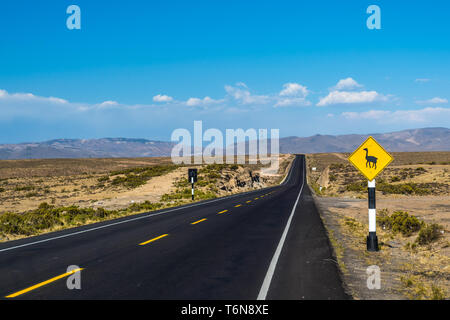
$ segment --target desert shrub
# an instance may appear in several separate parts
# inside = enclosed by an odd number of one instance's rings
[[[35,189],[35,187],[31,185],[26,185],[28,186],[19,186],[15,187],[15,189],[13,190],[18,191],[30,191]]]
[[[423,195],[430,194],[431,190],[428,188],[419,185],[414,183],[408,183],[398,184],[394,185],[386,183],[382,182],[384,183],[378,183],[377,186],[377,190],[381,191],[384,194],[403,194],[408,195],[412,194]]]
[[[444,300],[446,298],[445,295],[445,291],[437,286],[436,285],[432,285],[431,289],[432,289],[431,299],[434,300]]]
[[[355,219],[353,218],[345,217],[344,223],[348,228],[354,232],[360,231],[363,227],[362,224]]]
[[[402,179],[398,176],[394,176],[390,178],[391,182],[397,182],[401,180]]]
[[[112,185],[122,185],[129,188],[135,188],[140,186],[146,183],[147,179],[141,176],[139,176],[134,174],[130,174],[124,177],[122,177],[122,176],[114,178],[112,181]]]
[[[340,163],[334,163],[330,165],[330,169],[333,170],[339,170],[344,168],[345,166],[344,164]]]
[[[438,239],[441,235],[441,230],[443,230],[442,226],[435,223],[431,223],[433,224],[428,224],[423,227],[420,231],[416,240],[416,242],[420,245],[424,245],[429,244],[434,241]]]
[[[85,224],[89,217],[87,214],[82,213],[82,214],[75,215],[71,221],[72,224],[80,225]]]
[[[0,193],[5,191],[5,189],[4,188],[0,188]]]
[[[133,203],[133,204],[129,206],[128,210],[132,212],[134,212],[146,210],[151,211],[156,210],[162,207],[162,204],[160,203],[152,203],[148,200],[142,203]]]
[[[39,195],[37,192],[31,192],[24,195],[26,196],[24,197],[28,198],[40,196]]]
[[[100,183],[106,182],[109,181],[109,176],[105,176],[98,178],[97,182],[98,181]]]
[[[337,180],[337,177],[335,175],[331,174],[330,173],[329,180],[332,182]]]
[[[191,191],[190,187],[185,189],[178,189],[178,190],[174,192],[169,194],[165,194],[161,197],[161,201],[167,202],[170,201],[185,199],[191,199],[192,193],[191,195]],[[205,192],[206,191],[201,190],[197,189],[199,190],[195,190],[195,199],[198,200],[202,200],[216,198],[217,196],[214,192],[210,190]]]
[[[208,179],[217,179],[221,177],[221,175],[215,172],[212,172],[207,175]]]
[[[311,182],[310,185],[316,194],[319,195],[321,194],[320,186],[315,182]]]
[[[40,211],[32,211],[34,212],[30,212],[23,215],[23,223],[27,226],[32,230],[37,231],[50,228],[58,224],[62,224],[60,220],[55,216],[50,213],[52,212],[42,213],[38,212]]]
[[[354,182],[356,183],[347,184],[346,186],[346,190],[349,191],[360,192],[367,191],[367,183],[365,182]]]
[[[377,219],[377,223],[384,228],[390,230],[394,233],[401,233],[405,236],[409,236],[413,233],[419,231],[422,225],[422,223],[415,216],[411,215],[404,211],[395,211],[391,216],[385,213],[380,214]]]
[[[29,226],[25,226],[23,223],[23,218],[21,215],[14,213],[10,213],[9,212],[2,214],[0,217],[0,231],[5,234],[29,235],[34,232],[34,230],[29,228]]]
[[[204,200],[217,198],[217,196],[214,192],[210,191],[201,191],[201,190],[195,194],[196,199]]]
[[[108,216],[109,214],[109,212],[103,208],[96,208],[98,209],[94,212],[94,216],[98,218],[104,218]]]
[[[203,187],[208,185],[209,183],[208,181],[201,179],[199,179],[196,184],[197,187]],[[215,181],[214,179],[213,181]]]
[[[214,193],[218,193],[219,191],[219,189],[213,184],[209,184],[208,187],[210,191]]]

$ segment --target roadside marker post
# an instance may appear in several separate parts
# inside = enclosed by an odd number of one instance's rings
[[[192,201],[194,201],[194,183],[197,182],[197,169],[188,169],[188,181],[190,181],[192,186]]]
[[[376,233],[376,202],[375,191],[376,191],[375,187],[376,183],[374,178],[372,181],[368,181],[368,206],[369,228],[369,234],[367,237],[367,251],[379,251],[378,243],[378,239]]]
[[[393,161],[393,157],[372,137],[369,137],[352,153],[348,159],[352,165],[356,167],[368,180],[368,206],[369,232],[366,240],[368,251],[379,251],[378,240],[376,233],[376,184],[375,177],[379,174]]]

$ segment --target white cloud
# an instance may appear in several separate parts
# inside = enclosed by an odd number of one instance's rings
[[[194,98],[192,97],[187,100],[186,105],[189,106],[202,106],[220,103],[224,101],[222,100],[216,100],[207,96],[202,99],[198,98]]]
[[[348,91],[332,91],[325,97],[321,98],[319,102],[315,105],[320,106],[325,106],[337,104],[344,104],[367,103],[371,103],[377,101],[386,101],[387,99],[386,97],[380,94],[375,91],[362,91],[358,92]]]
[[[263,95],[252,95],[249,90],[245,87],[243,88],[226,85],[225,90],[230,97],[234,99],[243,104],[267,104],[270,100],[271,99],[267,96]]]
[[[241,87],[248,88],[246,84],[243,82],[238,82],[237,81],[236,86]]]
[[[435,121],[447,118],[448,120],[450,117],[450,108],[445,108],[437,107],[433,108],[429,107],[424,109],[414,110],[399,110],[395,111],[381,110],[372,110],[365,112],[343,112],[341,116],[349,120],[375,120],[379,122],[400,123],[408,122],[417,123],[431,123]]]
[[[421,101],[417,101],[416,103],[421,104],[441,104],[448,103],[448,100],[444,98],[436,97],[433,98],[428,100]]]
[[[275,105],[275,107],[297,106],[307,106],[311,105],[311,102],[302,97],[295,97],[291,98],[282,98],[277,101]]]
[[[59,98],[53,97],[47,97],[37,96],[30,93],[15,93],[11,94],[9,93],[5,90],[0,90],[0,99],[4,99],[10,101],[16,101],[21,102],[19,101],[25,102],[29,101],[40,102],[49,102],[53,104],[67,104],[68,102],[67,100]]]
[[[173,98],[169,96],[165,95],[157,94],[159,95],[157,95],[153,97],[153,101],[158,102],[169,102],[173,101]]]
[[[344,79],[339,80],[337,84],[333,87],[333,90],[338,90],[336,91],[345,90],[352,90],[363,87],[362,85],[356,82],[353,78],[349,77]]]
[[[306,97],[309,93],[306,87],[301,85],[297,83],[287,83],[283,85],[283,89],[280,93],[279,95],[282,96],[297,96]]]
[[[415,82],[422,83],[430,82],[431,80],[432,79],[424,78],[419,78],[415,79]]]
[[[114,101],[105,101],[99,104],[98,105],[99,108],[103,108],[119,106],[118,102]]]
[[[283,85],[283,89],[280,92],[278,97],[274,97],[275,103],[274,107],[298,106],[308,106],[312,103],[305,99],[309,92],[307,87],[297,83],[287,83]]]

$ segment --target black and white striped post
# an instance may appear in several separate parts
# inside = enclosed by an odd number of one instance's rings
[[[369,226],[369,233],[367,237],[367,251],[379,251],[378,243],[378,239],[376,233],[376,199],[375,194],[376,186],[375,179],[371,180],[373,181],[368,180],[368,204]]]
[[[192,189],[192,201],[194,201],[194,178],[192,175],[191,179]]]
[[[189,169],[188,170],[188,180],[191,184],[192,186],[192,201],[194,201],[194,183],[197,182],[197,169],[193,168]]]

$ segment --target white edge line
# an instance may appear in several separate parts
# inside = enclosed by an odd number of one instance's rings
[[[261,188],[263,189],[254,190],[225,197],[208,201],[201,203],[197,203],[190,205],[185,206],[172,209],[165,210],[161,212],[124,220],[125,221],[121,221],[89,229],[71,233],[64,235],[59,236],[28,243],[11,247],[2,249],[0,249],[0,252],[8,251],[24,247],[46,242],[72,236],[97,230],[113,226],[146,218],[148,218],[171,212],[193,207],[206,204],[229,199],[247,194],[256,192],[273,187]],[[287,182],[285,181],[279,185],[281,185]],[[292,170],[290,170],[289,175],[291,174]]]
[[[274,273],[276,266],[284,244],[290,225],[298,203],[304,186],[305,177],[303,174],[303,180],[301,188],[286,225],[280,240],[271,261],[265,277],[259,293],[257,299],[258,300],[265,300],[267,296],[268,292]]]

